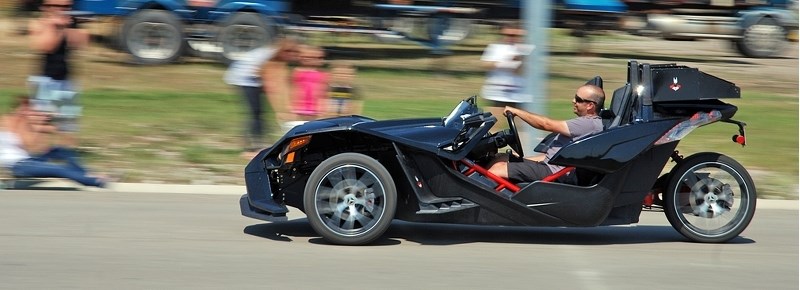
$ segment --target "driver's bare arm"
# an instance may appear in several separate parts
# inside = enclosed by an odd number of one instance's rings
[[[569,137],[571,137],[566,121],[559,120],[555,120],[547,117],[532,113],[516,108],[507,106],[505,108],[505,112],[509,112],[517,116],[524,121],[535,128],[538,129],[556,133]]]

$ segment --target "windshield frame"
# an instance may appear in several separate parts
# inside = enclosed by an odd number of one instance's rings
[[[451,112],[447,117],[443,118],[443,126],[449,128],[454,128],[459,130],[464,127],[464,120],[468,117],[481,112],[475,104],[475,96],[470,97],[470,98],[460,101]]]

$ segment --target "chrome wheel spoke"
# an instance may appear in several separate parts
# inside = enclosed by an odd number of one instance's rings
[[[338,184],[344,179],[340,170],[339,171],[331,172],[326,178],[328,183],[334,186],[334,188],[340,187],[342,186]]]
[[[362,175],[361,178],[358,179],[358,184],[362,185],[365,188],[370,188],[376,181],[374,177],[375,176],[364,174],[366,175]]]
[[[717,203],[715,202],[710,205],[713,215],[713,217],[719,216],[728,211],[725,209]]]
[[[356,172],[355,168],[349,167],[341,169],[341,171],[342,177],[345,184],[343,185],[349,186],[353,186],[356,184],[355,180],[357,180],[356,176]]]
[[[370,218],[365,215],[358,213],[360,214],[355,215],[355,219],[360,223],[362,227],[368,226],[373,219]]]
[[[353,230],[355,227],[356,216],[358,215],[357,211],[354,205],[347,206],[348,210],[348,215],[342,227],[343,229],[348,230]]]
[[[708,212],[709,206],[708,204],[704,202],[705,203],[700,204],[694,208],[693,214],[699,216],[703,217],[707,217],[708,216]]]

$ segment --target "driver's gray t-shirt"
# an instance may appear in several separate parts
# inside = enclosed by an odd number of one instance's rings
[[[554,173],[565,167],[562,166],[549,164],[549,161],[552,156],[564,146],[572,142],[580,139],[588,135],[600,132],[603,130],[603,126],[601,118],[595,115],[596,116],[587,116],[577,117],[566,121],[571,137],[564,136],[559,134],[551,144],[551,146],[547,149],[544,161],[553,173]]]

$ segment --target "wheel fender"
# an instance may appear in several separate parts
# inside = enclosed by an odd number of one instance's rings
[[[757,9],[759,10],[743,11],[739,12],[739,19],[737,22],[739,28],[743,30],[748,27],[757,23],[764,18],[768,17],[776,20],[781,26],[786,27],[790,26],[797,25],[798,21],[795,17],[787,12],[782,10],[772,9]]]
[[[278,1],[261,3],[247,2],[230,2],[223,5],[214,10],[209,12],[209,20],[220,23],[224,23],[230,20],[232,16],[239,12],[252,12],[257,13],[262,16],[268,18],[277,24],[284,24],[285,22],[281,16],[280,18],[281,12],[286,11],[288,8],[285,3]]]
[[[175,1],[165,0],[126,0],[120,2],[116,8],[121,12],[121,16],[125,17],[137,11],[144,9],[155,9],[169,11],[177,15],[182,20],[191,18],[191,10],[185,8],[185,6],[179,4]]]

